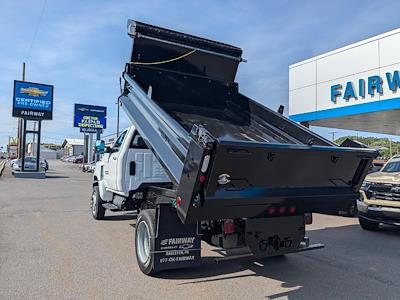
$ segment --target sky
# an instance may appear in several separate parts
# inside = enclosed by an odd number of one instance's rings
[[[14,80],[20,80],[22,76],[22,62],[26,62],[26,80],[54,85],[54,112],[52,121],[44,121],[42,125],[42,142],[61,143],[66,138],[83,138],[78,128],[73,128],[73,104],[78,103],[108,106],[108,127],[103,134],[110,134],[116,132],[116,101],[119,94],[119,78],[130,54],[133,41],[127,35],[126,23],[128,18],[232,44],[243,48],[243,56],[249,62],[240,64],[236,79],[241,92],[275,110],[282,104],[288,109],[288,65],[400,27],[400,1],[224,1],[220,0],[208,1],[140,1],[134,0],[122,1],[32,0],[28,1],[0,0],[0,45],[0,146],[6,146],[9,136],[16,136],[17,122],[11,115]],[[330,139],[332,129],[313,127],[316,132]],[[357,133],[349,131],[336,130],[336,137]],[[129,122],[122,112],[121,128],[129,126]]]

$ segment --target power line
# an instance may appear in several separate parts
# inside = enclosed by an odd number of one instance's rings
[[[28,60],[30,53],[32,49],[34,43],[36,39],[39,28],[42,21],[45,9],[47,2],[47,0],[44,0],[43,3],[42,9],[38,20],[31,43],[28,49],[27,56],[27,60]]]

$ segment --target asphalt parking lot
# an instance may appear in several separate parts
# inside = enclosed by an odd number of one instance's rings
[[[195,269],[169,271],[152,278],[142,274],[136,265],[134,247],[135,213],[108,213],[105,221],[94,221],[90,215],[89,202],[91,191],[91,175],[80,171],[75,165],[50,160],[50,169],[47,180],[21,179],[12,178],[9,166],[0,178],[0,299],[177,299],[378,299],[397,299],[400,294],[400,230],[387,227],[378,232],[368,232],[361,229],[356,218],[314,215],[314,224],[308,227],[308,234],[312,242],[325,243],[326,249],[288,255],[284,257],[259,260],[248,258],[216,263],[214,258],[220,255],[216,250],[203,243],[203,265]]]

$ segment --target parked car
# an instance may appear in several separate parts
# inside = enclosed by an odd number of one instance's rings
[[[92,162],[84,164],[83,163],[82,170],[84,172],[88,172],[93,173],[95,169],[96,162]]]
[[[44,159],[40,162],[42,166],[43,164],[43,166],[46,172],[47,170],[48,172],[49,166],[48,161],[45,159]]]
[[[384,165],[384,163],[382,162],[373,162],[373,163],[371,167],[371,168],[368,173],[371,174],[369,173],[374,173],[380,171]]]
[[[400,226],[400,155],[396,155],[392,159],[388,161],[380,171],[367,175],[360,192],[361,196],[357,203],[359,214],[359,221],[362,228],[366,230],[377,230],[380,224],[387,224],[396,226]]]
[[[73,164],[76,160],[76,156],[68,156],[65,161],[68,162],[72,162]]]
[[[37,162],[36,157],[28,156],[24,158],[26,159],[25,160],[24,167],[25,165],[25,170],[36,170],[36,164]],[[12,164],[12,173],[14,173],[16,171],[21,171],[21,166],[22,164],[21,159],[18,159],[17,161]],[[48,164],[46,160],[41,159],[39,165],[39,171],[47,171],[48,169]]]
[[[15,163],[19,161],[18,160],[17,158],[15,159],[10,160],[10,163],[9,161],[10,164],[11,169]]]
[[[79,155],[75,157],[75,161],[72,162],[76,163],[83,163],[84,159],[84,156],[83,155]]]

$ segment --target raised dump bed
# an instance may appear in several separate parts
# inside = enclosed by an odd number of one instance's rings
[[[194,223],[200,220],[259,217],[265,215],[269,207],[283,204],[287,207],[296,207],[297,213],[312,212],[335,212],[347,208],[358,196],[358,191],[370,165],[377,152],[370,149],[341,148],[307,129],[240,93],[238,85],[234,80],[242,52],[240,48],[137,22],[129,21],[128,26],[130,35],[134,41],[131,59],[127,64],[123,77],[125,81],[125,90],[120,99],[129,117],[175,183],[178,214],[184,223]]]

